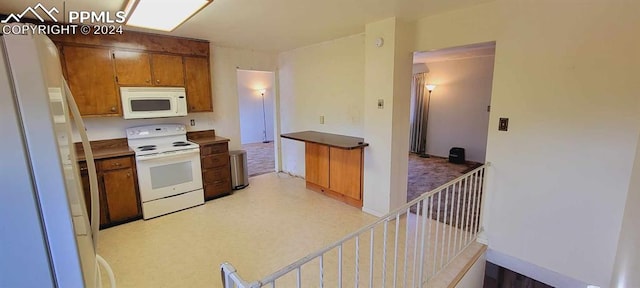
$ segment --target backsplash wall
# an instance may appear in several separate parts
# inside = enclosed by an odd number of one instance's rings
[[[190,114],[184,117],[159,118],[155,119],[136,119],[126,120],[120,117],[82,118],[86,127],[88,136],[90,141],[111,139],[120,138],[126,138],[125,129],[132,127],[146,125],[176,123],[185,125],[188,131],[198,131],[214,129],[213,112],[198,113]],[[73,141],[77,143],[81,141],[77,128],[73,125]],[[195,120],[195,126],[190,126],[190,119]]]

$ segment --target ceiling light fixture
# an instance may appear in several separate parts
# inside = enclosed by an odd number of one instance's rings
[[[214,0],[129,0],[126,6],[125,11],[127,19],[126,25],[157,30],[168,31],[172,31],[212,2]]]

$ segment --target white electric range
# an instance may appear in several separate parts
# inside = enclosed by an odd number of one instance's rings
[[[200,154],[199,144],[187,141],[185,126],[180,124],[160,124],[134,127],[126,129],[128,144],[135,153],[139,188],[142,205],[143,216],[145,220],[195,206],[205,203],[201,173]]]

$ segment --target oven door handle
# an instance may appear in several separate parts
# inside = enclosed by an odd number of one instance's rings
[[[136,156],[136,160],[139,161],[145,161],[162,158],[162,159],[178,157],[181,157],[185,155],[194,154],[199,154],[200,150],[198,147],[194,149],[182,150],[167,152],[155,154],[148,155]]]

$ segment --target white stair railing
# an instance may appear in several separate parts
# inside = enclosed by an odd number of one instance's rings
[[[295,287],[424,287],[435,275],[445,267],[469,245],[474,242],[481,231],[482,215],[481,210],[483,199],[487,163],[431,191],[426,193],[370,224],[258,281],[248,282],[242,279],[234,267],[228,263],[222,263],[221,269],[223,288]]]

